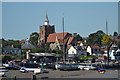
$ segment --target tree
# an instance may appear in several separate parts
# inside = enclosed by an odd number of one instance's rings
[[[83,40],[81,36],[79,34],[75,37],[77,41],[82,41]]]
[[[50,48],[49,47],[50,43],[45,43],[43,47],[46,53],[50,52]]]
[[[62,50],[56,49],[51,52],[58,54],[62,54],[64,52]]]
[[[114,32],[113,36],[118,36],[118,33],[116,32]]]
[[[105,43],[106,43],[107,50],[108,60],[108,65],[109,63],[109,55],[110,47],[112,46],[113,42],[111,38],[106,34],[103,36],[102,42]]]
[[[106,34],[101,30],[98,30],[96,33],[97,35],[101,35],[102,36]]]
[[[35,45],[35,47],[38,43],[38,39],[39,35],[37,32],[34,32],[30,34],[30,40],[31,44]]]
[[[102,38],[105,33],[103,31],[99,30],[97,32],[90,34],[88,38],[87,39],[87,44],[89,45],[93,45],[97,44],[97,45],[101,46],[101,42]]]
[[[8,44],[8,42],[4,40],[4,39],[3,37],[1,43],[3,47],[7,46]]]
[[[16,48],[21,48],[21,43],[20,45],[19,40],[7,40],[9,41],[4,40],[4,39],[3,37],[2,42],[3,47],[8,46],[12,46],[12,45]]]
[[[31,52],[34,53],[44,53],[45,52],[44,48],[35,48],[34,50],[33,48]]]
[[[3,56],[2,61],[4,63],[5,63],[12,60],[11,56]]]
[[[120,50],[120,42],[118,42],[118,47]]]
[[[101,39],[102,42],[107,44],[108,46],[112,41],[112,40],[106,33],[103,37],[102,41]]]
[[[21,48],[21,46],[19,42],[20,41],[10,41],[11,44],[16,48]]]

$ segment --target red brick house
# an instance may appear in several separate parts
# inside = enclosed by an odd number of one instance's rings
[[[59,47],[60,51],[62,48],[64,43],[65,47],[65,50],[69,45],[73,45],[74,46],[75,45],[75,41],[76,41],[74,37],[71,36],[73,35],[67,32],[63,33],[65,34],[61,33],[54,33],[49,35],[47,39],[47,43],[50,43],[50,48],[51,46],[52,50],[56,48],[54,47]],[[63,37],[63,35],[64,35],[64,36]],[[64,40],[63,41],[63,39],[64,39]]]

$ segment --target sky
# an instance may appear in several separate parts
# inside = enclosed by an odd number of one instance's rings
[[[108,26],[108,30],[109,34],[113,34],[114,32],[118,32],[118,3],[116,2],[3,2],[2,5],[2,37],[6,39],[22,40],[23,39],[29,38],[30,34],[33,32],[40,32],[39,27],[39,26],[44,25],[44,21],[46,13],[47,12],[49,20],[51,25],[55,25],[55,29],[56,33],[62,32],[62,17],[64,12],[64,19],[65,19],[64,23],[65,28],[65,32],[73,33],[77,33],[81,35],[83,37],[88,37],[88,35],[95,32],[99,30],[103,30],[105,33],[106,25],[106,20],[107,18]]]

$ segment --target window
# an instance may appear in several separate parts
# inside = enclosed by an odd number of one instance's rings
[[[71,52],[74,53],[74,51]]]
[[[97,51],[97,49],[94,50]]]
[[[42,33],[43,35],[43,30]]]

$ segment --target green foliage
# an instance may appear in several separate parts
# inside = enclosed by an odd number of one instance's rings
[[[47,44],[44,44],[44,46],[39,48],[32,49],[32,51],[30,52],[37,53],[49,53],[50,51],[49,47],[49,43],[45,43]]]
[[[13,55],[11,56],[12,60],[21,59],[22,55],[20,54],[15,54],[17,55]]]
[[[8,61],[20,59],[19,60],[21,59],[21,54],[15,54],[17,55],[9,54],[7,55],[0,56],[0,61],[1,59],[3,63],[7,62]]]
[[[82,41],[83,39],[79,34],[75,37],[77,41]]]
[[[91,55],[90,58],[96,58],[96,56],[95,55]]]
[[[60,54],[56,54],[53,56],[58,57],[62,57],[64,55]]]
[[[12,46],[12,45],[16,48],[21,48],[21,45],[18,40],[11,40],[7,41],[3,39],[2,38],[2,43],[3,47],[8,46]]]
[[[31,52],[34,53],[45,53],[45,49],[43,48],[35,48],[34,50],[33,48]]]
[[[6,41],[2,38],[1,41],[0,41],[3,46],[3,47],[8,45],[8,42]]]
[[[80,61],[79,60],[79,58],[78,57],[74,57],[73,61],[74,60],[76,62]]]
[[[95,55],[91,55],[89,56],[81,56],[83,57],[79,59],[84,60],[88,60],[90,58],[94,58],[95,60],[96,56]]]
[[[31,44],[35,45],[35,47],[38,43],[38,39],[39,35],[37,32],[34,32],[30,34],[30,40]]]
[[[44,44],[44,47],[43,47],[46,53],[49,53],[50,51],[49,47],[49,43]]]
[[[51,52],[56,54],[53,56],[58,57],[62,57],[63,56],[62,52],[63,54],[62,50],[56,49]]]
[[[101,46],[101,42],[102,38],[105,33],[102,31],[100,30],[96,32],[89,35],[89,37],[87,39],[87,44],[89,45],[93,45],[97,44],[97,45]]]
[[[83,60],[86,60],[90,57],[88,56],[83,56],[83,57],[79,59]]]
[[[11,55],[7,55],[2,57],[2,62],[4,63],[8,61],[11,61],[12,60]]]
[[[3,56],[1,54],[0,58],[0,62],[2,60]]]
[[[99,30],[95,33],[98,35],[104,36],[102,35],[106,34],[101,30]]]
[[[10,43],[16,48],[21,48],[21,46],[19,42],[20,41],[11,41]]]
[[[118,47],[120,50],[120,42],[118,42]]]
[[[113,36],[118,36],[118,33],[116,32],[114,32]]]
[[[62,54],[62,50],[56,49],[51,52],[58,54]]]
[[[110,44],[111,41],[112,43],[112,40],[109,36],[105,34],[103,37],[103,39],[101,41],[104,43]]]

